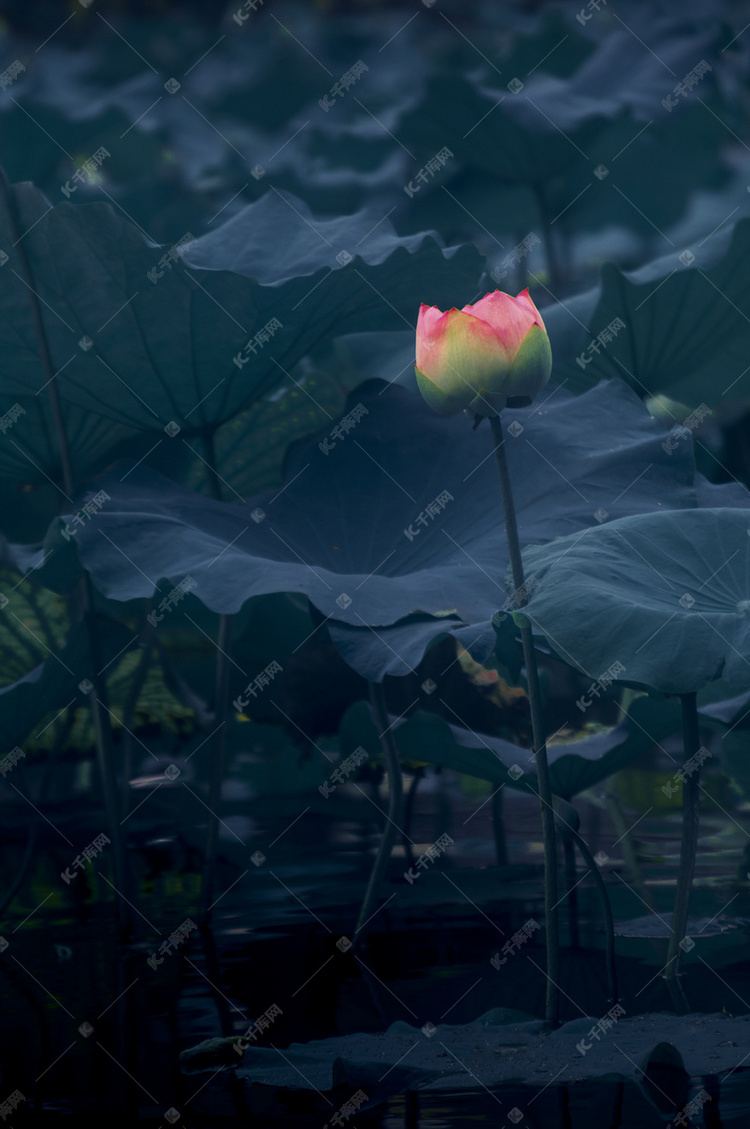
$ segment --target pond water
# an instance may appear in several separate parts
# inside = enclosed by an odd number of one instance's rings
[[[398,846],[364,945],[354,953],[336,943],[352,934],[376,837],[377,821],[343,816],[306,797],[274,802],[228,798],[210,930],[192,930],[166,954],[160,946],[178,927],[197,918],[202,826],[185,818],[189,796],[184,788],[141,807],[132,817],[130,861],[135,880],[134,944],[118,950],[108,872],[93,860],[61,894],[58,876],[72,857],[59,832],[78,844],[94,840],[102,819],[95,807],[71,817],[50,812],[51,827],[42,835],[26,882],[1,930],[7,943],[0,957],[2,1087],[25,1095],[12,1124],[94,1124],[126,1114],[126,1120],[155,1126],[322,1125],[336,1111],[310,1090],[274,1100],[244,1089],[229,1069],[186,1075],[179,1070],[179,1053],[216,1036],[238,1036],[274,1004],[281,1013],[256,1042],[284,1054],[289,1045],[348,1033],[381,1031],[398,1020],[414,1026],[468,1023],[500,1006],[540,1018],[544,1009],[544,948],[537,932],[503,968],[490,963],[506,939],[528,919],[542,920],[541,855],[535,803],[520,794],[507,799],[508,865],[498,869],[492,856],[491,805],[467,796],[454,785],[419,796],[412,831],[417,857],[446,830],[455,838],[452,849],[409,885],[402,846]],[[668,1121],[633,1082],[614,1079],[557,1086],[551,1074],[542,1087],[517,1084],[490,1089],[473,1080],[467,1066],[466,1087],[459,1092],[394,1094],[338,1123],[364,1127],[446,1129],[473,1124],[647,1129]],[[705,813],[691,916],[696,920],[694,949],[685,955],[686,986],[693,1011],[750,1013],[750,968],[745,959],[750,896],[728,863],[746,837],[740,812],[731,835],[719,810]],[[605,820],[594,826],[595,808],[580,803],[590,838],[611,855],[604,869],[619,931],[639,935],[618,937],[619,995],[627,1015],[671,1010],[661,979],[667,944],[642,922],[657,922],[671,905],[676,829],[672,815],[644,819],[638,832],[652,859],[644,865],[645,892],[654,902],[656,917],[642,903]],[[562,1021],[604,1014],[609,1006],[599,911],[592,888],[578,867],[579,946],[570,947],[566,907],[562,906]],[[682,1102],[709,1093],[698,1126],[747,1125],[750,1077],[743,1067],[713,1073],[707,1047],[704,1072],[692,1079]],[[5,883],[23,846],[20,840],[6,852]],[[623,1074],[635,1073],[623,1058]],[[738,1063],[750,1049],[737,1049]]]

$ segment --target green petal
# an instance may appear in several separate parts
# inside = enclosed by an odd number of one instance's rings
[[[518,350],[514,359],[505,391],[509,396],[529,396],[533,399],[547,383],[552,369],[552,355],[550,343],[546,331],[533,324]]]
[[[442,390],[415,365],[415,371],[420,392],[429,406],[439,414],[447,416],[455,414],[467,408],[474,395],[473,389],[465,385],[462,392],[447,393]]]

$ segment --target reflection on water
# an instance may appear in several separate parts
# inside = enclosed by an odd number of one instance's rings
[[[323,1126],[336,1110],[307,1092],[281,1102],[238,1083],[232,1070],[186,1076],[178,1068],[179,1053],[209,1038],[241,1035],[274,1004],[282,1011],[270,1029],[259,1032],[258,1045],[276,1047],[360,1031],[377,1031],[395,1021],[466,1023],[496,1006],[541,1016],[544,1002],[543,945],[536,932],[529,940],[525,961],[500,971],[489,962],[508,936],[529,918],[542,919],[536,810],[522,798],[512,816],[509,867],[491,867],[489,812],[470,822],[471,838],[455,834],[455,850],[410,885],[402,880],[407,857],[398,855],[362,952],[375,975],[364,979],[359,961],[338,941],[351,935],[377,834],[377,821],[328,816],[293,805],[228,812],[227,827],[241,827],[242,848],[226,829],[210,932],[196,928],[203,829],[173,810],[132,819],[130,859],[134,880],[135,942],[119,951],[112,912],[115,895],[104,859],[91,858],[67,885],[58,878],[78,852],[52,832],[40,843],[26,881],[2,927],[0,946],[0,1103],[14,1093],[24,1095],[8,1124],[102,1124],[102,1116],[129,1124],[215,1126],[258,1125]],[[651,1129],[669,1121],[634,1082],[617,1079],[558,1086],[551,1077],[542,1089],[516,1085],[490,1091],[468,1079],[472,1091],[454,1094],[418,1092],[393,1097],[342,1122],[363,1129],[457,1129],[465,1125],[519,1126],[523,1129]],[[708,926],[686,961],[691,1005],[706,1012],[750,1013],[750,970],[744,962],[747,934],[738,927],[735,938]],[[579,885],[580,949],[565,948],[561,965],[564,1021],[606,1011],[606,981],[598,909],[586,880]],[[666,950],[664,937],[630,935],[618,938],[618,968],[627,1015],[669,1008],[659,977]],[[691,1078],[683,1103],[709,1093],[692,1125],[746,1127],[750,1100],[750,1075],[741,1068],[715,1076],[707,1056],[705,1077]],[[691,910],[703,922],[750,917],[748,895],[721,877],[722,861],[705,855]],[[436,807],[413,826],[417,856],[447,828],[459,828],[463,813]],[[607,878],[618,921],[641,918],[645,909],[616,867]],[[72,844],[90,843],[102,828],[95,810],[56,824]],[[672,897],[669,860],[661,860],[647,874],[657,910],[666,911]],[[7,844],[3,887],[18,867],[24,845],[20,840]]]

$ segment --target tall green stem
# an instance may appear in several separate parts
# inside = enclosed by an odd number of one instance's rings
[[[556,297],[560,297],[563,279],[551,229],[550,211],[546,192],[543,186],[538,183],[534,186],[534,192],[539,210],[543,236],[545,253],[547,259],[550,287]]]
[[[606,942],[605,952],[609,999],[612,1004],[619,1002],[615,962],[615,944],[614,921],[605,882],[587,844],[577,830],[571,829],[572,839],[577,845],[582,856],[591,873],[598,892],[603,912]]]
[[[499,867],[508,866],[508,852],[503,815],[503,784],[493,792],[491,808],[492,812],[493,833],[495,842],[496,862]]]
[[[144,644],[129,688],[123,711],[123,727],[121,763],[123,785],[121,799],[122,821],[127,819],[131,810],[131,791],[129,783],[133,775],[133,757],[135,737],[133,731],[135,724],[135,711],[151,665],[153,649],[153,630],[150,626],[141,632],[141,642]]]
[[[565,897],[567,904],[570,944],[571,948],[576,949],[580,948],[579,915],[577,881],[577,872],[574,843],[570,837],[562,835],[565,871],[565,883],[568,891]]]
[[[665,975],[665,980],[676,1011],[680,1014],[686,1014],[689,1010],[688,1001],[679,979],[679,969],[682,950],[681,943],[685,938],[688,920],[690,895],[694,876],[699,824],[699,802],[700,766],[696,765],[689,770],[683,784],[682,834],[679,869]],[[700,737],[696,693],[681,694],[683,736],[685,761],[689,761],[700,748]]]
[[[412,782],[405,797],[404,806],[403,827],[401,836],[408,868],[411,868],[414,864],[413,844],[409,834],[411,827],[418,785],[424,774],[423,767],[418,766],[413,769]]]
[[[615,790],[616,786],[617,776],[612,776],[607,782],[604,793],[604,805],[612,823],[634,887],[642,901],[649,909],[655,910],[653,896],[645,881],[636,841],[629,824],[624,815]]]
[[[384,692],[382,683],[370,682],[370,699],[376,725],[380,733],[380,741],[385,761],[388,785],[388,807],[386,820],[379,846],[355,929],[355,940],[361,941],[360,932],[371,915],[379,887],[384,875],[394,842],[403,822],[403,782],[398,752],[388,718]]]
[[[214,695],[214,721],[216,726],[211,748],[211,763],[209,793],[209,820],[204,859],[201,889],[200,918],[203,922],[207,922],[212,906],[218,848],[219,812],[225,768],[228,712],[230,696],[230,662],[229,649],[231,642],[232,616],[221,614],[219,620]],[[212,433],[205,433],[204,440],[209,485],[216,501],[222,501],[221,481],[216,470],[216,456]]]
[[[559,945],[557,903],[557,858],[553,808],[538,671],[531,626],[525,616],[520,630],[527,679],[532,728],[533,747],[539,784],[544,852],[544,894],[547,952],[547,984],[545,1018],[553,1026],[558,1023],[559,1005]],[[506,456],[505,445],[500,414],[490,419],[500,486],[515,594],[515,606],[520,609],[527,603],[524,572],[514,503]]]
[[[91,679],[94,687],[89,700],[95,736],[96,755],[108,830],[111,840],[112,871],[117,892],[116,910],[121,940],[129,939],[132,927],[131,902],[129,875],[125,864],[114,751],[109,717],[106,682],[102,668],[93,589],[88,573],[84,573],[74,593],[79,616],[86,626],[92,669]],[[28,295],[29,308],[39,353],[40,366],[55,431],[63,486],[61,491],[68,502],[72,501],[76,489],[70,452],[54,366],[44,325],[36,282],[26,250],[14,195],[4,170],[0,167],[0,184],[7,208],[9,224]]]

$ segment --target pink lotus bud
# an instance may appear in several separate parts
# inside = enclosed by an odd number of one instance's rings
[[[529,404],[549,380],[552,362],[550,343],[541,317],[526,288],[516,297],[495,290],[473,305],[442,312],[436,307],[420,306],[416,338],[416,374],[420,390],[426,401],[440,414],[450,415],[465,409],[482,416],[494,416],[512,399],[515,408]]]

